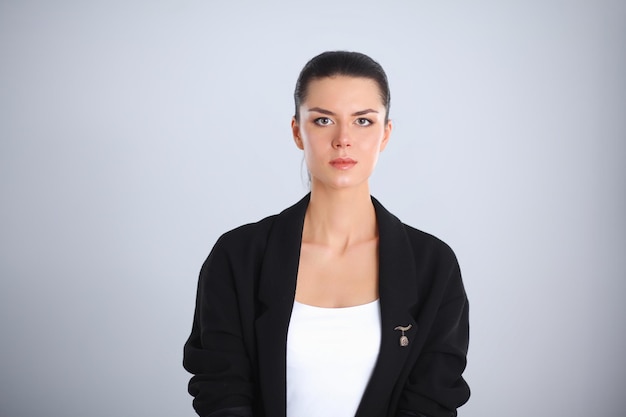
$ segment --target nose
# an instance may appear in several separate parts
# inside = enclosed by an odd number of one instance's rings
[[[351,146],[351,141],[349,132],[349,128],[347,126],[339,125],[332,143],[333,147],[337,149],[344,148]]]

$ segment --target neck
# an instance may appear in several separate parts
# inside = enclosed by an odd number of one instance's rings
[[[377,227],[375,210],[371,200],[368,186],[341,190],[330,190],[320,187],[316,187],[312,184],[310,201],[305,218],[303,234],[303,241],[341,247],[347,247],[353,244],[377,238]]]

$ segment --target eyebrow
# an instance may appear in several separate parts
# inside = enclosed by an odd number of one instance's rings
[[[317,112],[322,114],[334,116],[335,114],[334,112],[318,107],[315,107],[308,109],[308,111],[312,111]],[[379,112],[375,110],[370,108],[371,109],[366,109],[358,111],[352,114],[352,116],[361,116],[370,113],[377,113]]]

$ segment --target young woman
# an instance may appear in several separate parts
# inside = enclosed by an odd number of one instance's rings
[[[349,52],[325,52],[308,62],[299,76],[295,91],[295,113],[291,125],[295,145],[303,151],[310,178],[310,194],[282,213],[230,231],[220,238],[201,269],[193,328],[184,350],[184,366],[193,376],[188,386],[198,415],[210,417],[341,417],[456,416],[458,407],[469,399],[469,388],[462,377],[468,344],[468,304],[456,258],[451,249],[437,238],[403,224],[370,195],[369,180],[381,151],[387,146],[392,129],[389,113],[390,95],[386,76],[380,65],[364,54]]]

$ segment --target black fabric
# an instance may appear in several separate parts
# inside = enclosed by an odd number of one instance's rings
[[[233,407],[219,410],[212,413],[206,417],[253,417],[252,408],[245,406],[241,406],[239,407]]]
[[[422,414],[405,410],[399,410],[395,417],[429,417]]]
[[[212,416],[216,411],[246,406],[255,417],[284,417],[286,412],[286,338],[294,297],[304,217],[309,200],[308,194],[298,203],[279,214],[233,230],[221,236],[201,269],[193,328],[184,350],[184,366],[192,375],[188,390],[194,398],[194,407],[200,416]],[[407,416],[456,417],[456,409],[468,400],[471,391],[461,375],[465,367],[469,336],[468,304],[457,260],[451,249],[439,239],[402,223],[374,199],[379,232],[379,290],[381,310],[381,344],[379,357],[356,414],[357,417],[392,417]],[[405,332],[410,344],[404,347],[399,344],[400,333],[394,327],[411,325],[411,329]]]

